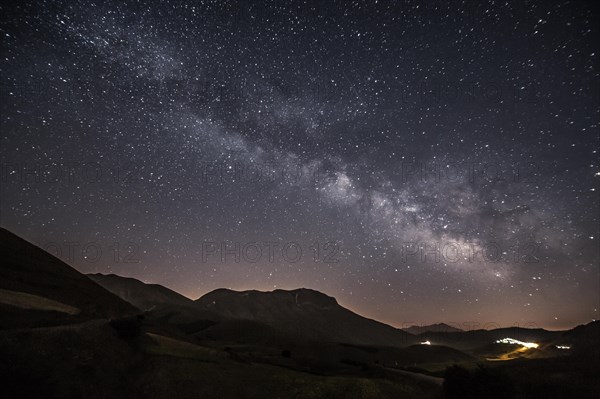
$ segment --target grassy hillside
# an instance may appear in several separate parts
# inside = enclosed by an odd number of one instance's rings
[[[82,311],[75,307],[43,297],[22,292],[0,289],[0,303],[3,304],[16,307],[23,309],[46,311],[52,311],[65,313],[71,315],[77,315]]]
[[[80,310],[79,315],[81,319],[99,317],[112,317],[139,312],[136,308],[103,288],[56,257],[4,229],[0,229],[0,289],[23,293],[45,298]]]
[[[11,397],[26,397],[147,398],[280,398],[437,398],[441,389],[434,384],[401,375],[353,375],[323,376],[271,365],[254,363],[232,358],[227,351],[218,350],[163,336],[140,332],[138,336],[123,338],[108,322],[89,322],[82,324],[25,331],[0,332],[0,354],[5,361],[0,365],[0,373],[6,380],[2,381],[4,391]]]

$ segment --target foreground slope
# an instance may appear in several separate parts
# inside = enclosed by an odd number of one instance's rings
[[[142,332],[127,339],[121,338],[108,323],[97,320],[77,325],[27,330],[0,331],[0,355],[4,361],[0,363],[0,382],[7,397],[82,398],[145,399],[182,398],[231,399],[244,398],[375,399],[396,398],[433,399],[439,397],[440,388],[434,384],[412,376],[406,376],[379,369],[366,372],[358,371],[341,375],[319,375],[272,365],[232,359],[228,353],[156,334]]]
[[[136,313],[137,309],[100,286],[62,261],[38,247],[4,229],[0,229],[0,315],[2,315],[3,327],[12,325],[16,322],[26,325],[47,317],[49,312],[65,320],[99,318],[107,318]]]

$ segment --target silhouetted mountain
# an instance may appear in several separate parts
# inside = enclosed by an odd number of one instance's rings
[[[462,332],[462,330],[448,325],[444,323],[439,323],[435,324],[422,326],[415,325],[404,329],[403,330],[414,335],[417,335],[428,332]]]
[[[217,289],[196,300],[197,308],[211,311],[228,318],[263,323],[279,331],[313,340],[371,345],[406,346],[417,342],[414,336],[401,330],[359,315],[339,305],[334,298],[313,290],[304,288],[289,291],[277,290],[271,292],[249,291],[238,292],[226,289]]]
[[[35,325],[38,320],[43,324],[76,319],[119,316],[139,312],[135,307],[114,295],[51,254],[4,229],[0,229],[0,310],[3,316],[4,326],[26,323]]]

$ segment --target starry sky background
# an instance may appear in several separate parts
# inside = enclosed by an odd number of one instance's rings
[[[564,328],[599,318],[599,165],[598,6],[590,2],[501,1],[425,2],[403,1],[136,1],[134,2],[47,1],[2,3],[1,12],[1,225],[56,254],[82,272],[116,273],[167,286],[193,298],[220,287],[267,290],[310,287],[336,297],[342,305],[369,317],[399,326],[433,322],[523,325]],[[220,253],[239,245],[241,258]],[[437,244],[441,251],[437,260],[431,251]]]

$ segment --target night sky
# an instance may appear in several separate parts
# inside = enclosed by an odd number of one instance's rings
[[[599,318],[599,87],[598,8],[592,2],[510,1],[417,2],[409,1],[168,1],[45,1],[3,2],[1,9],[1,216],[0,225],[57,255],[82,272],[115,273],[166,286],[194,299],[215,288],[274,290],[307,287],[327,293],[352,310],[396,326],[435,322],[567,328]]]

